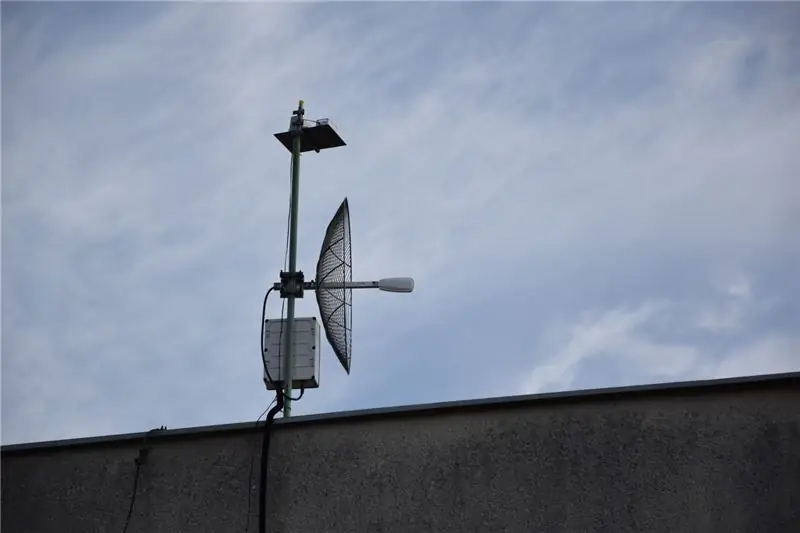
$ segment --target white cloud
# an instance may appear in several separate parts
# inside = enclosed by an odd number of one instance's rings
[[[605,386],[633,385],[643,380],[654,381],[735,377],[796,371],[800,370],[800,336],[796,332],[759,331],[746,321],[759,309],[757,301],[726,308],[728,315],[713,314],[718,310],[706,308],[694,313],[700,320],[682,322],[681,318],[692,305],[676,301],[656,303],[647,302],[634,309],[615,308],[599,314],[584,315],[565,335],[551,332],[550,340],[557,347],[540,346],[538,352],[544,356],[521,384],[520,392],[531,393],[570,389],[587,382]],[[730,333],[732,329],[752,332],[733,345],[714,343],[722,338],[714,337],[700,344],[692,336],[699,330],[711,330],[713,334]],[[577,378],[592,359],[598,361],[594,368],[616,365],[625,367],[624,377],[595,375],[588,379]],[[670,323],[670,340],[662,339],[653,329],[661,320]]]
[[[797,335],[779,334],[771,334],[734,350],[721,360],[718,365],[707,372],[710,377],[732,377],[774,373],[797,372],[800,368],[800,339]]]
[[[734,280],[724,281],[718,281],[718,290],[723,296],[722,301],[710,303],[696,311],[695,323],[696,327],[718,333],[727,332],[734,332],[740,329],[747,318],[748,313],[763,311],[763,304],[761,309],[753,309],[751,286],[746,278],[739,276]]]
[[[750,298],[752,295],[750,285],[746,280],[742,280],[730,285],[727,290],[728,294],[735,297],[742,298]]]
[[[356,278],[414,275],[418,291],[412,295],[356,294],[354,373],[347,379],[327,351],[319,391],[309,391],[296,413],[473,396],[517,385],[512,376],[548,364],[538,386],[568,386],[584,361],[600,361],[603,349],[627,354],[629,380],[669,379],[694,373],[724,344],[797,330],[799,314],[787,295],[799,287],[791,274],[800,263],[793,236],[800,219],[800,190],[795,186],[798,86],[792,6],[447,4],[294,5],[94,4],[72,9],[63,4],[3,4],[3,303],[3,439],[11,441],[235,421],[255,416],[266,401],[255,351],[261,295],[282,267],[288,184],[288,154],[270,135],[285,128],[296,99],[304,97],[309,115],[334,119],[349,147],[302,157],[299,264],[310,274],[326,223],[344,196],[351,198]],[[570,339],[550,347],[569,363],[528,348],[558,322],[578,325]],[[702,292],[719,271],[726,291],[742,272],[753,289],[726,297]],[[693,320],[702,325],[691,339],[657,339],[641,328],[661,324],[665,338]],[[644,303],[663,301],[686,310],[685,316]],[[299,315],[316,313],[312,297],[299,303]],[[612,310],[592,318],[575,319],[588,309]]]
[[[744,317],[744,310],[740,305],[730,305],[716,308],[708,308],[700,310],[696,319],[698,327],[709,330],[718,332],[735,330],[739,328]]]
[[[628,367],[632,376],[646,374],[652,379],[677,378],[683,376],[695,363],[700,355],[697,348],[690,345],[658,342],[651,340],[641,329],[665,311],[663,304],[648,302],[633,310],[613,309],[594,317],[585,317],[571,329],[568,340],[553,353],[545,356],[545,361],[533,371],[522,387],[522,392],[531,393],[571,389],[583,363],[592,358],[621,361]]]

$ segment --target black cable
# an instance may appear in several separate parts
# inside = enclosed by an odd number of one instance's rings
[[[294,163],[293,159],[290,159],[290,178],[289,205],[287,217],[285,246],[284,261],[283,267],[285,271],[288,267],[288,258],[290,237],[291,225],[292,203],[292,183],[294,167]]]
[[[271,428],[275,417],[278,412],[283,409],[284,401],[284,394],[282,389],[276,392],[276,405],[268,412],[264,426],[260,466],[259,516],[259,533],[266,533],[266,511],[267,479],[268,453],[269,449]]]
[[[139,455],[134,460],[136,467],[134,479],[134,483],[129,508],[123,528],[123,533],[127,532],[129,526],[137,495],[138,481],[141,465],[145,464],[150,451],[147,445],[148,436],[154,432],[167,430],[167,426],[162,426],[159,428],[155,428],[150,430],[144,435],[142,447],[139,450]]]
[[[266,497],[268,456],[271,427],[278,412],[283,410],[285,394],[283,389],[276,389],[276,395],[270,405],[275,404],[269,411],[265,420],[260,464],[259,503],[259,533],[266,533]],[[289,206],[287,221],[284,260],[284,272],[288,267],[288,259],[291,229],[292,205],[292,181],[294,169],[294,162],[293,157],[290,161],[290,183]],[[262,361],[269,380],[274,386],[275,384],[267,370],[263,344],[267,298],[274,288],[270,288],[265,295],[262,311],[262,322],[261,347]],[[282,344],[283,324],[285,309],[285,299],[282,299],[281,312],[281,320],[279,334],[278,351],[277,355],[280,362]],[[248,515],[246,527],[249,528],[250,505],[250,498],[248,492]],[[304,394],[304,387],[301,387],[300,395],[296,399],[292,398],[293,402],[301,399]],[[248,482],[252,479],[253,457],[251,457],[250,475]]]
[[[300,389],[300,393],[298,397],[296,398],[292,398],[288,396],[285,397],[289,398],[293,401],[298,401],[303,398],[304,392],[304,386],[301,386]]]
[[[284,272],[288,267],[288,257],[290,240],[292,207],[292,178],[294,167],[294,161],[292,157],[290,160],[290,182],[289,205],[287,220],[284,259]],[[283,324],[285,313],[285,299],[282,299],[281,312],[281,320],[280,324],[277,355],[282,375],[283,374],[282,370],[281,350],[283,346],[282,338],[283,330]]]
[[[278,349],[277,356],[282,377],[284,373],[282,367],[283,361],[281,358],[281,352],[283,345],[282,337],[283,333],[284,320],[285,312],[285,299],[282,299],[280,325],[278,343]]]
[[[134,507],[137,491],[140,466],[139,458],[137,457],[135,461],[136,463],[136,469],[135,474],[132,494],[128,512],[124,525],[123,529],[123,533],[127,532]]]
[[[270,375],[264,355],[264,333],[265,321],[266,307],[269,294],[272,292],[273,288],[271,288],[266,292],[262,307],[261,332],[261,345],[262,363],[268,380],[276,389],[278,388],[275,382]],[[280,362],[280,353],[282,346],[283,323],[285,311],[285,300],[282,300],[280,329],[279,331],[278,350],[277,357]],[[289,398],[293,401],[298,401],[304,396],[304,387],[301,387],[300,395],[296,398]]]
[[[266,316],[266,310],[268,298],[274,287],[271,287],[266,293],[263,302],[261,320],[261,358],[263,367],[269,383],[275,386],[275,382],[270,375],[265,356],[264,336]],[[277,355],[280,356],[280,350]]]
[[[246,520],[245,533],[249,533],[249,528],[252,505],[252,481],[255,457],[255,442],[251,455],[251,459],[248,478],[248,499]],[[277,397],[272,400],[268,406],[257,418],[255,422],[256,429],[261,419],[273,405],[277,401]]]

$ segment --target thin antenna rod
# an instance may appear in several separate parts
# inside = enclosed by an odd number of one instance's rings
[[[292,284],[296,270],[297,248],[298,209],[299,199],[299,177],[300,157],[302,141],[304,111],[303,100],[299,100],[298,108],[293,114],[290,129],[292,137],[292,165],[291,188],[289,263],[289,274]],[[293,344],[293,331],[295,315],[295,292],[291,289],[288,296],[285,334],[284,359],[285,368],[283,374],[284,378],[283,383],[285,397],[283,410],[284,418],[289,418],[291,414],[294,361]]]

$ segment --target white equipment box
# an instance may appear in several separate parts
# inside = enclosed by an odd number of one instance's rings
[[[320,327],[315,317],[309,318],[295,318],[293,339],[294,367],[292,379],[293,389],[303,388],[308,389],[319,387],[319,377],[321,344]],[[268,390],[276,390],[275,385],[267,378],[267,371],[274,382],[280,385],[284,381],[285,367],[285,344],[286,320],[269,320],[265,321],[264,334],[264,359],[266,366],[263,378]]]

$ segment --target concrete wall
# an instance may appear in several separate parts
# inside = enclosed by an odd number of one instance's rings
[[[271,451],[268,501],[270,532],[557,532],[721,532],[800,533],[800,373],[774,378],[561,395],[338,417],[307,417],[276,425]],[[121,531],[128,510],[141,434],[80,443],[4,447],[2,462],[2,533],[33,533]],[[246,529],[250,459],[259,450],[261,434],[250,425],[171,432],[150,439],[151,453],[140,474],[138,495],[128,532],[257,532],[257,459],[252,480],[250,528]]]

